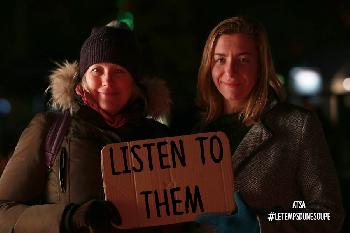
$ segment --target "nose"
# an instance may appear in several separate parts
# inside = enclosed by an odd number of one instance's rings
[[[234,78],[236,73],[237,73],[237,64],[233,61],[228,61],[227,63],[226,61],[225,68],[225,73],[228,78]]]
[[[107,72],[103,74],[101,79],[102,85],[103,86],[109,86],[109,85],[111,81],[111,77],[109,73]]]

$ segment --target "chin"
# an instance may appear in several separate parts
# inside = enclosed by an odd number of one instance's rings
[[[244,99],[239,96],[231,95],[227,96],[224,98],[228,101],[233,101],[237,102],[238,101],[242,101],[240,100]]]
[[[104,107],[106,108],[101,107],[101,109],[108,113],[108,114],[113,115],[114,115],[120,112],[122,110],[119,108],[110,108],[106,107],[108,108]]]

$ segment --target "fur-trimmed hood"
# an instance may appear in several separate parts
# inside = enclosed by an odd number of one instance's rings
[[[52,95],[51,101],[51,106],[55,109],[61,110],[63,111],[68,110],[72,113],[77,111],[79,108],[76,98],[75,89],[75,85],[77,82],[79,70],[78,62],[69,63],[67,61],[61,64],[57,64],[57,68],[50,73],[50,84],[48,88]],[[166,85],[165,81],[160,79],[154,78],[145,78],[139,83],[145,87],[148,102],[146,115],[151,117],[155,119],[159,119],[168,117],[170,113],[171,100],[170,96],[170,92]]]

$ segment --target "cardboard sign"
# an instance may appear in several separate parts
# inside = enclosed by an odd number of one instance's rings
[[[105,146],[102,151],[102,168],[105,194],[107,200],[113,202],[118,209],[122,219],[122,224],[119,228],[135,228],[171,224],[192,221],[199,215],[206,213],[230,213],[235,209],[233,198],[233,178],[231,154],[228,140],[225,134],[221,132],[213,132],[173,137],[169,137],[112,144]]]

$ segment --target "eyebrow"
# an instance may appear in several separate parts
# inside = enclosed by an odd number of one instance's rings
[[[235,56],[248,55],[252,55],[252,53],[250,52],[243,52],[238,54]],[[214,53],[214,56],[228,56],[226,54],[222,53]]]

